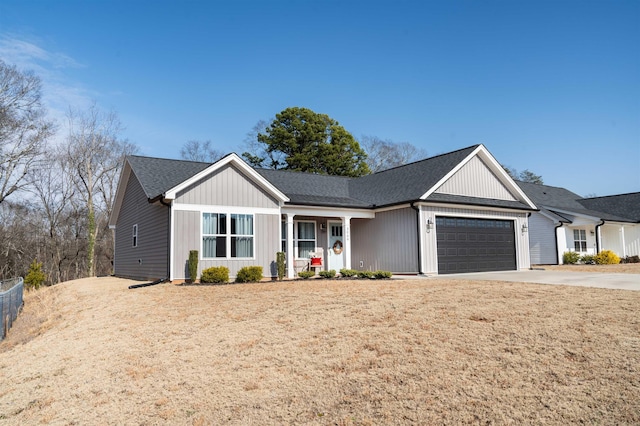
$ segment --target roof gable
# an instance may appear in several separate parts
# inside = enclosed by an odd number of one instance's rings
[[[429,189],[435,185],[471,153],[478,145],[432,157],[419,161],[358,178],[350,181],[350,192],[353,196],[366,201],[370,204],[376,206],[389,205],[419,200],[425,193]]]
[[[164,198],[172,200],[175,199],[178,193],[228,165],[234,165],[237,169],[254,183],[269,193],[275,198],[281,202],[289,201],[289,198],[270,182],[259,174],[256,170],[247,165],[248,164],[234,153],[224,157],[203,170],[165,191]]]

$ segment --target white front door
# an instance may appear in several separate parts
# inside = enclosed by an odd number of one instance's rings
[[[332,269],[338,272],[344,267],[344,257],[343,252],[344,246],[343,227],[341,222],[328,222],[328,257],[327,255],[328,269]]]

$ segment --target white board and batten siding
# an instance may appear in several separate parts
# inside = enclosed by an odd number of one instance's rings
[[[132,173],[128,181],[119,215],[115,228],[114,272],[117,276],[136,279],[158,279],[168,277],[168,248],[169,208],[158,202],[150,204],[136,176]],[[137,225],[137,247],[133,246],[133,225]]]
[[[246,266],[263,266],[263,276],[269,277],[274,275],[276,253],[280,250],[280,210],[278,201],[232,165],[228,165],[178,193],[174,202],[173,233],[172,280],[180,280],[188,277],[187,263],[190,250],[198,250],[200,255],[198,276],[204,269],[215,266],[227,266],[230,271],[230,276],[234,277],[239,269]],[[254,214],[254,257],[250,259],[202,259],[202,216],[203,212],[250,214]]]

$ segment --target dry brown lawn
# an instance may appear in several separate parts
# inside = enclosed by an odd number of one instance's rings
[[[579,272],[588,272],[611,273],[617,273],[640,274],[640,263],[630,263],[626,264],[598,265],[585,265],[581,264],[569,265],[534,265],[534,268],[542,268],[546,270],[572,271]]]
[[[166,424],[189,425],[228,424],[313,424],[330,425],[375,424],[640,424],[640,292],[512,283],[429,280],[355,281],[315,281],[216,286],[176,286],[171,283],[128,291],[129,281],[111,278],[71,281],[27,295],[24,311],[0,348],[0,424]]]

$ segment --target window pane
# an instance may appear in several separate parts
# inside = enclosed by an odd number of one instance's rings
[[[231,257],[236,257],[241,258],[246,257],[248,258],[253,257],[253,237],[231,237]]]
[[[580,238],[580,234],[579,230],[573,230],[574,240],[579,240]]]
[[[315,224],[313,223],[303,222],[299,222],[298,225],[298,239],[315,239]]]
[[[301,258],[307,258],[310,256],[310,252],[315,251],[315,242],[300,241],[298,244],[298,257]]]
[[[226,257],[226,237],[216,237],[204,236],[203,239],[203,257],[206,258],[222,257]]]
[[[582,240],[586,240],[586,230],[580,230],[580,239]]]
[[[226,234],[226,214],[203,213],[203,234]]]
[[[253,215],[237,214],[231,214],[231,234],[238,235],[253,235]]]

